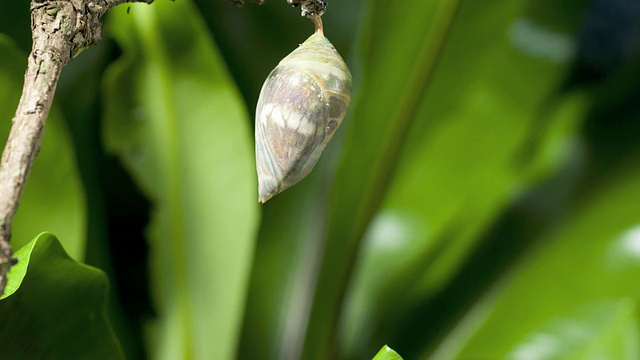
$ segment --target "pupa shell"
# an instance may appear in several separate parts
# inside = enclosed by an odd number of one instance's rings
[[[259,185],[259,201],[263,203],[306,177],[313,168],[327,144],[344,118],[351,98],[352,76],[344,61],[327,38],[317,32],[307,39],[303,44],[282,60],[270,74],[263,85],[257,105],[255,130],[256,150],[256,161]]]

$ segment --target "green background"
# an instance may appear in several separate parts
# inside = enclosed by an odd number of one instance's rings
[[[104,20],[102,42],[73,59],[63,71],[43,142],[15,219],[12,244],[21,262],[11,271],[9,287],[0,303],[0,347],[14,358],[289,359],[362,359],[396,357],[387,344],[406,359],[640,359],[640,107],[640,5],[631,0],[487,0],[330,1],[324,18],[326,35],[349,64],[355,80],[350,112],[309,177],[263,205],[258,205],[252,121],[261,84],[275,65],[313,32],[313,24],[281,0],[236,8],[221,0],[157,0],[152,4],[125,4],[109,11]],[[0,20],[0,133],[6,139],[19,97],[30,44],[28,0],[3,3]]]

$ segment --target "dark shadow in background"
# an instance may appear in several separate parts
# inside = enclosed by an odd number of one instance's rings
[[[102,127],[101,82],[107,65],[121,55],[119,51],[108,39],[104,39],[95,47],[84,51],[82,55],[70,62],[63,72],[56,95],[56,101],[62,108],[73,140],[79,170],[85,192],[87,208],[87,245],[85,263],[103,269],[109,277],[111,285],[109,311],[114,328],[128,359],[147,358],[144,343],[143,324],[153,313],[150,297],[148,259],[148,246],[144,231],[150,217],[151,204],[140,192],[127,172],[113,155],[106,154],[102,145],[101,131]]]

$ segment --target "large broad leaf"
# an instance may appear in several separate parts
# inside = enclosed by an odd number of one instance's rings
[[[153,358],[233,358],[236,350],[258,218],[257,188],[251,138],[246,111],[198,14],[189,1],[179,1],[115,9],[108,20],[107,29],[122,47],[123,56],[109,68],[106,78],[105,141],[108,149],[117,154],[154,205],[152,221],[147,231],[150,242],[153,298],[158,316],[149,324],[150,353]]]
[[[359,358],[398,329],[390,325],[412,305],[427,298],[442,287],[481,238],[481,234],[518,195],[565,160],[560,144],[575,127],[579,116],[553,116],[555,104],[549,100],[559,89],[575,50],[572,38],[581,7],[572,6],[570,12],[556,1],[411,1],[399,3],[373,0],[369,2],[368,15],[359,44],[361,53],[361,76],[356,78],[358,92],[352,107],[350,124],[332,194],[327,242],[318,279],[305,352],[306,356],[322,358],[332,349],[338,323],[342,320],[342,352]],[[355,261],[360,253],[361,266],[347,308],[343,303]],[[361,252],[362,238],[368,238],[366,252]],[[430,331],[425,323],[420,331]]]
[[[106,304],[109,286],[107,278],[101,270],[76,262],[68,256],[55,236],[44,232],[14,254],[20,260],[9,272],[6,292],[0,301],[0,346],[3,358],[12,359],[30,358],[67,359],[71,358],[116,359],[124,358],[120,347],[106,316]]]
[[[637,169],[637,155],[625,166],[612,173],[609,181],[602,183],[591,195],[587,194],[568,221],[557,231],[542,239],[514,269],[503,277],[468,313],[453,332],[450,338],[438,352],[444,358],[506,358],[603,358],[636,359],[640,352],[639,328],[637,321],[637,297],[640,292],[640,217],[640,173]]]
[[[47,120],[46,129],[41,146],[25,188],[20,206],[13,221],[12,236],[12,246],[17,249],[29,242],[35,235],[43,231],[51,231],[61,236],[65,248],[72,257],[79,260],[84,258],[86,217],[84,193],[76,166],[72,143],[60,113],[54,106]],[[0,137],[4,145],[9,133],[12,119],[15,114],[22,88],[26,66],[27,54],[20,51],[5,37],[0,34],[0,100],[0,119]]]

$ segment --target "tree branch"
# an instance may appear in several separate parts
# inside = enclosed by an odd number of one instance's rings
[[[301,6],[301,15],[305,17],[312,18],[310,19],[321,17],[324,13],[326,11],[327,5],[326,1],[322,0],[287,0],[288,3],[294,7]]]
[[[22,95],[13,122],[9,137],[4,150],[0,166],[0,294],[2,294],[7,280],[6,275],[12,264],[12,252],[9,242],[11,234],[11,224],[34,160],[39,150],[46,119],[49,113],[60,73],[71,57],[77,54],[85,48],[95,45],[100,39],[101,28],[100,19],[108,9],[125,2],[141,2],[150,3],[154,0],[32,0],[31,6],[32,50],[29,56]]]
[[[326,9],[327,5],[326,1],[322,0],[287,0],[287,2],[294,7],[301,6],[301,15],[305,17],[312,18],[319,17],[323,15]],[[245,0],[225,0],[228,2],[236,6],[242,6],[245,4]],[[264,4],[264,0],[251,0],[260,5]]]

